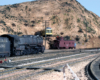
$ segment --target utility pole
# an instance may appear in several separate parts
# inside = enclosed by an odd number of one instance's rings
[[[88,39],[87,41],[87,35],[86,38],[86,46],[87,48],[87,43]],[[87,26],[86,28],[86,36],[87,34]]]
[[[49,20],[45,20],[45,48],[46,46],[46,27],[49,27]]]

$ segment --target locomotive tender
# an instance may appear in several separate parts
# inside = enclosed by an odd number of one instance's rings
[[[0,38],[0,57],[13,56],[13,55],[17,56],[24,55],[32,54],[41,52],[42,54],[44,52],[45,48],[43,45],[43,38],[41,36],[27,35],[20,36],[8,34],[3,34],[5,35],[1,35]]]

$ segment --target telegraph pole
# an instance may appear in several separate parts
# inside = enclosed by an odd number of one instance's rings
[[[46,46],[46,27],[49,27],[49,20],[45,20],[45,48]]]
[[[45,49],[46,47],[46,20],[45,22]]]

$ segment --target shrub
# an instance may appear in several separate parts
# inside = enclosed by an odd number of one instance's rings
[[[26,20],[24,20],[24,22],[29,22]]]
[[[83,32],[81,28],[79,28],[78,32]]]
[[[86,38],[84,42],[88,42],[88,38],[87,40]]]
[[[63,35],[65,33],[62,32],[59,34]]]
[[[9,11],[10,11],[10,7],[6,7],[5,9]]]
[[[100,40],[100,35],[98,37]]]
[[[83,21],[83,22],[86,28],[87,26],[88,28],[88,24],[90,24],[86,21]]]
[[[57,22],[58,24],[58,17],[56,16],[52,16],[51,20],[53,21],[52,24],[55,24]]]
[[[68,19],[65,19],[65,24],[68,25],[69,23],[70,18],[66,18]]]
[[[88,35],[84,34],[84,38],[85,37]]]
[[[5,28],[3,26],[2,30],[5,31]]]
[[[26,23],[23,25],[28,26],[28,24]]]
[[[91,39],[91,37],[92,36],[88,35],[89,39]]]
[[[2,20],[1,19],[0,23],[3,23],[5,25],[7,24]]]
[[[31,11],[31,8],[29,8],[29,11]]]
[[[76,36],[75,40],[78,41],[80,40],[79,36]]]
[[[17,36],[18,35],[24,34],[21,32],[17,32]]]
[[[17,35],[17,32],[14,32],[15,35]]]
[[[45,12],[45,15],[49,15],[49,12]]]
[[[34,19],[33,21],[30,22],[35,23]]]
[[[25,10],[27,10],[28,6],[25,6]]]
[[[33,24],[31,25],[30,26],[30,27],[34,27],[36,25]]]
[[[66,13],[63,14],[66,15]]]
[[[41,21],[42,20],[38,20],[37,23],[40,23]]]
[[[89,32],[94,31],[91,27],[86,27],[86,31]]]
[[[12,26],[16,26],[16,24],[14,23],[12,23]]]
[[[18,4],[14,4],[9,7],[16,8],[20,5]]]
[[[77,20],[78,24],[80,21],[79,17]]]

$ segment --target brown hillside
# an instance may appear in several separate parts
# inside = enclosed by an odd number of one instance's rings
[[[34,36],[35,32],[36,32],[40,31],[44,29],[44,20],[49,20],[49,28],[50,26],[53,30],[53,35],[60,35],[61,32],[65,33],[63,35],[63,36],[68,35],[72,38],[70,39],[75,39],[77,36],[80,40],[78,41],[79,45],[84,44],[85,44],[85,39],[88,39],[88,42],[91,38],[96,37],[98,37],[100,34],[99,29],[100,31],[100,18],[95,14],[94,13],[87,10],[78,2],[75,0],[38,0],[40,1],[35,1],[22,3],[18,4],[2,6],[0,6],[0,29],[1,33],[0,34],[4,34],[8,33],[11,34],[15,34],[19,32],[19,34],[33,34]]]

